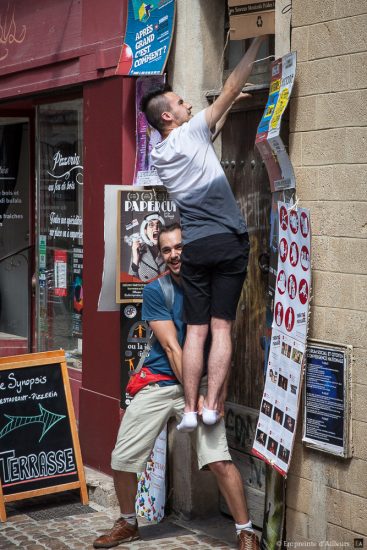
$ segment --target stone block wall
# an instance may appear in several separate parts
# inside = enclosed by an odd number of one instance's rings
[[[339,459],[305,448],[299,432],[287,486],[287,541],[297,541],[306,548],[308,542],[334,541],[338,543],[348,543],[353,549],[354,539],[367,537],[367,63],[367,2],[363,0],[292,0],[291,49],[297,51],[298,62],[296,84],[291,102],[290,125],[290,155],[296,171],[298,196],[302,205],[311,208],[313,283],[310,336],[319,339],[354,345],[351,392],[353,457],[347,460]]]

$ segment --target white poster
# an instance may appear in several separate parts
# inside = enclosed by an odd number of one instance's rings
[[[136,500],[136,512],[138,516],[145,517],[148,521],[155,522],[159,522],[163,519],[164,515],[166,491],[165,477],[166,471],[167,426],[165,427],[157,438],[152,452],[147,464],[145,472],[138,476],[138,490]]]
[[[300,399],[300,392],[302,381],[302,370],[305,360],[308,320],[308,311],[311,281],[310,246],[310,217],[309,210],[278,201],[278,233],[279,237],[278,258],[271,343],[267,367],[265,385],[252,453],[269,463],[283,475],[286,475],[289,467],[293,446]]]
[[[98,303],[98,311],[120,311],[120,305],[116,301],[116,288],[117,236],[117,201],[118,191],[122,189],[123,185],[104,185],[104,246],[105,244],[103,271],[101,288]]]
[[[302,367],[305,356],[305,344],[300,342],[293,338],[281,333],[277,329],[273,329],[267,369],[265,385],[252,453],[269,463],[285,476],[288,470],[294,441],[299,404],[302,375]]]
[[[273,327],[286,334],[302,342],[306,342],[307,334],[308,308],[311,281],[310,248],[310,215],[308,209],[300,208],[279,202],[278,206],[279,224],[279,241],[278,264],[274,308]]]

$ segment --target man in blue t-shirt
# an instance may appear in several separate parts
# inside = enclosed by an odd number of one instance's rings
[[[108,548],[140,538],[135,511],[135,501],[137,490],[137,473],[144,471],[156,439],[170,417],[182,418],[184,407],[184,398],[183,389],[180,383],[182,379],[182,347],[185,335],[185,327],[182,320],[183,298],[180,276],[182,243],[181,230],[177,223],[163,228],[159,236],[160,251],[172,280],[174,295],[172,308],[170,308],[159,282],[154,280],[145,287],[143,297],[143,319],[148,321],[156,339],[149,356],[144,363],[151,373],[167,378],[145,386],[133,398],[123,417],[111,461],[116,492],[120,506],[121,516],[110,530],[96,539],[94,543],[94,548]],[[201,422],[193,434],[193,442],[196,447],[199,469],[207,465],[214,474],[236,524],[239,548],[256,550],[260,547],[248,515],[242,480],[239,471],[232,462],[227,443],[224,421],[222,417],[214,426],[207,426]],[[199,391],[205,396],[207,389],[204,378]]]

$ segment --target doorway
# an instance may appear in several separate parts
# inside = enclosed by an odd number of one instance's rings
[[[247,222],[251,248],[247,276],[239,303],[233,334],[234,344],[233,360],[226,407],[226,423],[227,435],[233,461],[240,470],[247,498],[250,514],[255,525],[261,529],[263,523],[265,492],[265,463],[251,455],[251,451],[264,384],[264,373],[267,338],[270,332],[267,317],[268,294],[269,246],[271,194],[267,172],[263,162],[255,147],[256,130],[262,116],[267,97],[267,87],[263,86],[263,91],[255,91],[251,100],[231,111],[222,133],[222,165],[232,189]],[[222,501],[221,510],[226,511]]]
[[[30,352],[32,348],[32,292],[33,256],[33,212],[31,196],[32,190],[30,168],[30,122],[28,118],[10,117],[0,117],[0,124],[0,356],[15,355]]]

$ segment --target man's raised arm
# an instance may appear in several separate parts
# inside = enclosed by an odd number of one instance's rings
[[[221,118],[232,105],[244,86],[252,70],[252,65],[256,58],[257,53],[266,36],[260,36],[262,37],[257,37],[251,42],[250,46],[241,60],[232,72],[225,83],[222,91],[216,101],[206,109],[205,114],[207,123],[210,129],[214,129],[216,125]]]

